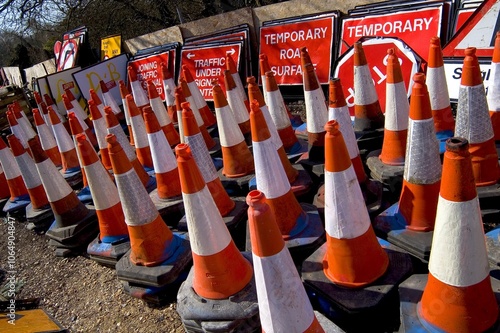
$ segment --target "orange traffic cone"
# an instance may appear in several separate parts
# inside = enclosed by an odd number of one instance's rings
[[[86,123],[86,125],[90,128],[92,128],[92,125],[90,119],[88,118],[88,114],[87,114],[73,94],[70,88],[66,89],[64,89],[64,93],[62,96],[67,112],[71,111],[75,112],[79,120]],[[65,95],[71,105],[71,107],[69,107],[69,106],[65,100]],[[83,126],[85,131],[85,126],[81,125]],[[90,137],[89,140],[91,140]]]
[[[301,146],[292,127],[285,103],[278,87],[274,76],[274,72],[269,71],[265,73],[265,91],[266,103],[272,119],[276,127],[284,148],[287,153],[294,153],[300,150]]]
[[[254,169],[253,157],[236,122],[235,118],[220,86],[214,84],[213,91],[213,95],[216,114],[219,131],[220,141],[222,149],[223,167],[223,175],[229,178],[233,178],[242,177],[247,175],[253,173]]]
[[[5,203],[5,199],[11,198],[10,197],[10,193],[4,170],[0,161],[0,200]]]
[[[447,141],[443,165],[443,174],[429,264],[428,280],[421,301],[418,305],[418,314],[421,322],[437,330],[449,332],[484,332],[496,322],[498,315],[498,307],[490,281],[490,273],[480,209],[474,181],[470,150],[466,139],[454,137]],[[466,58],[472,56],[470,51],[466,51]]]
[[[120,145],[124,151],[129,161],[132,165],[136,173],[144,186],[147,187],[151,181],[149,176],[137,158],[134,149],[130,144],[117,119],[110,107],[105,107],[105,117],[107,125],[107,130],[109,134],[113,134]],[[110,153],[108,150],[108,154]]]
[[[185,137],[183,128],[182,123],[182,109],[181,104],[186,101],[181,85],[180,85],[175,88],[174,95],[175,95],[176,111],[178,122],[178,130],[180,138],[180,142],[183,143],[185,142],[184,136]]]
[[[194,101],[193,107],[196,106],[200,113],[203,120],[205,126],[208,127],[212,126],[216,124],[216,118],[212,112],[209,108],[204,98],[191,73],[186,65],[182,65],[182,73],[185,80],[193,97]]]
[[[247,98],[244,87],[234,61],[232,57],[230,55],[226,55],[226,70],[229,70],[234,82],[235,82],[236,88],[240,95],[240,97],[243,101],[246,107],[248,112],[250,112],[250,104]]]
[[[122,101],[122,104],[124,111],[125,120],[127,125],[129,138],[130,138],[130,144],[133,145],[135,144],[132,130],[130,120],[129,112],[127,108],[126,101],[126,96],[130,94],[130,93],[123,80],[120,80],[119,83],[120,93]]]
[[[108,87],[106,83],[102,80],[99,81],[103,100],[103,104],[111,107],[112,110],[115,115],[119,116],[122,112]],[[101,111],[103,118],[104,116],[104,111],[100,109],[99,109]],[[114,81],[112,82],[116,85]]]
[[[139,108],[149,104],[149,100],[146,93],[145,89],[142,87],[142,83],[138,79],[136,71],[131,67],[133,66],[128,66],[127,69],[130,87],[131,87],[133,98],[135,103]],[[123,100],[123,95],[122,98]]]
[[[66,111],[62,109],[59,109],[57,105],[50,95],[46,94],[44,94],[43,97],[47,107],[51,106],[56,113],[57,111],[57,115],[63,118],[63,119],[60,121],[64,123],[66,119],[65,117],[66,115]]]
[[[89,90],[90,98],[87,102],[87,105],[91,100],[97,108],[101,115],[102,118],[104,115],[104,105],[101,100],[97,93],[92,89]],[[89,108],[89,113],[90,111],[90,106]]]
[[[215,147],[216,143],[210,135],[207,130],[204,121],[200,112],[197,107],[193,107],[192,111],[195,117],[197,125],[202,135],[206,145],[209,150]],[[179,102],[182,110],[182,104],[184,101],[189,103],[191,105],[196,106],[196,101],[192,95],[187,83],[183,78],[179,78],[179,83],[182,88],[182,93],[184,94],[178,96]],[[180,123],[182,118],[182,113],[180,119],[179,117]],[[177,94],[176,97],[177,100]]]
[[[80,105],[77,103],[72,103],[70,99],[64,93],[62,96],[66,110],[68,115],[72,112],[74,112],[76,117],[80,123],[81,126],[90,141],[94,147],[97,146],[97,140],[91,129],[88,125],[86,114],[83,110],[84,114],[83,116],[81,111],[80,113],[78,110],[79,109],[74,107],[74,105]]]
[[[13,109],[12,107],[15,116],[20,126],[22,127],[27,139],[28,140],[36,136],[36,132],[34,131],[32,126],[24,112],[20,107],[17,101],[16,100],[13,104]]]
[[[62,171],[67,174],[71,174],[80,171],[80,167],[77,155],[74,144],[69,134],[63,125],[53,109],[49,105],[48,109],[51,122],[58,148],[61,155]]]
[[[81,167],[82,161],[78,148],[77,150],[76,148],[77,144],[76,137],[79,134],[84,134],[84,131],[79,120],[74,112],[70,112],[69,114],[68,112],[68,122],[69,122],[72,134],[73,142],[78,159],[79,164]],[[83,187],[88,189],[88,184],[86,176],[85,171],[84,169],[81,169],[83,182]]]
[[[57,143],[55,139],[52,131],[47,125],[41,115],[38,109],[33,109],[32,113],[34,118],[37,131],[40,139],[41,145],[44,150],[57,168],[62,165],[61,159],[61,155],[58,148]]]
[[[9,112],[8,110],[6,113],[7,118],[12,135],[13,134],[18,138],[25,149],[28,147],[27,142],[28,139],[23,127],[18,123],[17,118],[16,118],[11,106],[9,107],[8,108]]]
[[[246,200],[248,205],[248,217],[249,229],[252,246],[253,261],[255,268],[255,278],[259,305],[260,319],[263,332],[324,332],[315,315],[312,307],[288,249],[286,248],[272,210],[267,203],[264,193],[254,190],[249,193]],[[283,299],[287,300],[284,305]]]
[[[199,168],[210,192],[222,216],[227,216],[235,206],[235,202],[231,199],[223,187],[207,148],[202,141],[203,139],[196,122],[193,112],[190,107],[189,103],[185,102],[182,105],[183,110],[182,115],[182,119],[185,138],[185,143],[189,144],[195,161]]]
[[[129,113],[132,131],[134,139],[135,145],[136,154],[139,161],[145,168],[149,169],[153,169],[153,163],[147,135],[145,128],[144,120],[141,112],[135,103],[132,95],[126,95],[126,106]]]
[[[107,170],[111,170],[112,168],[111,163],[108,152],[107,143],[104,137],[108,134],[107,131],[106,124],[105,120],[103,116],[104,112],[104,107],[102,113],[98,108],[93,99],[88,101],[89,110],[91,115],[95,133],[99,148],[102,163]]]
[[[430,43],[429,54],[426,75],[426,84],[428,88],[434,123],[436,133],[441,133],[447,137],[452,136],[455,126],[455,121],[452,114],[449,95],[446,81],[446,77],[441,47],[440,37],[432,37]]]
[[[325,145],[325,227],[327,234],[327,248],[323,263],[323,269],[326,276],[334,283],[342,286],[354,288],[361,287],[373,282],[385,273],[389,262],[387,254],[381,247],[376,238],[366,209],[361,191],[353,168],[341,133],[338,129],[338,123],[332,119],[325,126],[326,132]]]
[[[164,132],[159,123],[156,116],[151,107],[147,106],[143,108],[144,120],[152,156],[157,184],[157,191],[159,199],[170,199],[181,195],[181,189],[177,165],[175,161],[175,157],[171,149]]]
[[[360,131],[375,130],[384,126],[384,116],[381,110],[378,98],[370,71],[361,42],[356,42],[354,45],[354,92],[355,90],[354,105],[355,114],[354,127],[355,131]]]
[[[488,90],[487,98],[489,109],[490,116],[494,132],[495,137],[495,141],[500,141],[500,83],[500,32],[497,32],[496,35],[494,48],[491,65],[491,80],[489,81],[493,83],[489,85]]]
[[[334,78],[329,81],[329,111],[328,120],[336,120],[339,125],[339,129],[341,133],[349,153],[349,155],[359,183],[364,183],[367,179],[363,164],[360,155],[348,108],[343,92],[341,82],[339,78]]]
[[[262,89],[264,92],[264,100],[268,106],[269,102],[267,98],[268,97],[266,92],[269,91],[267,86],[266,77],[266,73],[271,71],[271,69],[268,60],[267,55],[262,53],[263,54],[259,54],[259,67]]]
[[[9,148],[8,148],[3,139],[0,139],[0,162],[4,171],[10,195],[9,201],[5,205],[3,208],[3,212],[14,212],[27,206],[30,202],[30,200],[28,192],[22,177],[21,171],[16,162],[14,156]]]
[[[167,65],[164,63],[160,63],[161,70],[163,83],[163,87],[165,96],[165,102],[167,107],[167,111],[170,118],[173,123],[178,123],[177,113],[175,101],[175,90],[176,86],[172,75],[168,69]]]
[[[224,70],[224,79],[226,91],[227,99],[229,105],[231,109],[241,131],[244,136],[250,134],[249,111],[247,108],[248,101],[246,95],[243,98],[240,91],[239,91],[232,75],[229,70]]]
[[[43,101],[43,100],[39,92],[37,91],[33,91],[33,95],[38,109],[41,109],[41,104]]]
[[[461,84],[459,92],[456,121],[455,136],[464,138],[468,140],[476,186],[486,186],[496,184],[499,178],[498,155],[495,146],[494,134],[487,103],[479,65],[475,52],[475,48],[470,47],[465,50],[465,56],[463,64]]]
[[[148,81],[148,92],[150,101],[150,105],[153,112],[154,112],[158,122],[166,136],[168,143],[173,147],[179,143],[180,143],[179,133],[175,129],[168,113],[165,107],[158,94],[157,90],[152,81]]]
[[[387,66],[386,91],[386,106],[383,143],[381,153],[379,157],[382,163],[389,165],[405,165],[405,154],[408,126],[409,107],[406,88],[404,83],[399,60],[393,49],[388,49]]]

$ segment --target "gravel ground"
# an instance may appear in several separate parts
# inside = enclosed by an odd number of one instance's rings
[[[16,259],[17,278],[24,283],[22,290],[16,295],[16,299],[40,298],[40,306],[62,326],[72,332],[180,332],[184,332],[180,318],[176,311],[176,306],[175,302],[158,309],[148,307],[143,301],[132,297],[124,292],[114,270],[104,267],[85,257],[63,258],[55,257],[52,249],[48,247],[48,238],[43,235],[38,235],[26,228],[26,223],[17,221],[15,225]],[[6,218],[0,218],[0,270],[8,271],[7,258],[7,222]]]

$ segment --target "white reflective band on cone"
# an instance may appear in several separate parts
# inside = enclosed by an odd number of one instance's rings
[[[141,107],[147,104],[149,104],[149,100],[139,80],[135,81],[131,81],[132,94],[134,98],[134,101],[137,107]]]
[[[42,185],[42,183],[35,166],[33,161],[26,152],[24,154],[15,158],[20,170],[24,170],[28,172],[21,172],[23,179],[27,189],[32,189],[38,186]]]
[[[431,106],[431,110],[441,110],[445,108],[450,106],[450,101],[444,67],[434,68],[427,67],[426,84],[428,88]]]
[[[14,156],[8,147],[7,148],[1,149],[0,152],[0,161],[2,164],[5,173],[6,179],[11,180],[21,176],[21,172],[15,160]]]
[[[64,153],[76,148],[75,147],[74,144],[70,137],[68,133],[62,124],[63,123],[59,123],[53,126],[53,128],[55,133],[55,137],[60,153]]]
[[[134,149],[130,144],[129,140],[128,140],[120,126],[121,125],[117,125],[107,129],[108,133],[110,134],[114,134],[116,137],[117,141],[120,145],[126,154],[126,155],[130,162],[137,158]]]
[[[325,132],[324,127],[327,121],[328,115],[328,111],[325,102],[324,96],[321,87],[313,91],[304,91],[304,95],[306,111],[309,117],[307,123],[306,122],[307,131],[311,133],[320,133]]]
[[[43,185],[49,202],[55,202],[64,198],[70,195],[73,191],[67,182],[63,180],[61,175],[50,159],[47,159],[44,161],[36,164],[36,167],[40,176]],[[63,181],[53,181],[61,179]]]
[[[489,111],[500,111],[500,63],[496,63],[492,62],[491,64],[490,83],[488,89],[487,101],[489,107]]]
[[[386,84],[386,107],[384,128],[390,131],[400,131],[408,129],[409,106],[408,99],[406,94],[406,90],[404,82],[400,82],[392,84]]]
[[[261,110],[263,114],[269,131],[271,136],[271,141],[276,150],[278,150],[283,144],[278,134],[276,126],[273,121],[269,111],[267,105],[260,107],[260,111]]]
[[[120,202],[119,197],[118,191],[117,189],[109,178],[108,172],[104,169],[102,165],[99,165],[100,161],[98,161],[88,166],[84,166],[85,174],[86,172],[88,184],[91,189],[91,192],[96,210],[103,210],[112,207]],[[108,176],[108,180],[104,182],[101,180]]]
[[[231,75],[236,85],[238,93],[239,93],[242,100],[242,101],[246,101],[247,99],[244,88],[243,84],[240,77],[238,73],[232,73]]]
[[[261,142],[253,142],[253,151],[254,157],[257,188],[259,190],[265,194],[266,198],[272,199],[280,197],[288,192],[291,187],[278,155],[276,151],[274,151],[270,139],[268,139]]]
[[[175,105],[175,93],[174,95],[175,87],[175,83],[173,79],[174,78],[168,78],[170,79],[163,80],[164,92],[165,98],[165,102],[167,106],[171,106]]]
[[[106,123],[104,118],[93,119],[94,130],[96,135],[97,142],[100,149],[107,148],[107,142],[105,138],[107,131]]]
[[[221,146],[226,147],[231,147],[236,145],[244,141],[244,137],[240,129],[233,116],[233,113],[228,105],[222,108],[216,108],[216,117],[219,130],[219,138]]]
[[[227,99],[228,103],[230,106],[236,121],[238,124],[243,123],[249,120],[249,114],[245,105],[244,101],[241,97],[241,93],[240,95],[236,89],[235,87],[232,91],[227,91]]]
[[[137,115],[139,116],[135,116],[131,117],[131,122],[134,139],[135,148],[143,148],[149,146],[149,143],[147,137],[145,125],[144,121],[142,117],[143,116]]]
[[[187,95],[186,100],[189,104],[192,111],[196,120],[197,126],[200,127],[205,124],[204,123],[204,122],[200,112],[198,108],[195,103],[193,96],[188,96]],[[181,116],[181,121],[178,122],[182,122],[182,118]]]
[[[201,133],[197,133],[196,135],[188,136],[185,137],[185,142],[191,147],[191,151],[194,159],[206,183],[210,182],[216,179],[218,175],[213,162],[211,158]]]
[[[150,100],[150,105],[157,119],[160,126],[161,127],[163,127],[171,123],[171,122],[165,107],[163,103],[159,97],[151,99]]]
[[[166,145],[166,139],[162,130],[159,131],[154,133],[148,133],[148,138],[150,145],[151,152],[155,173],[165,173],[175,169],[177,165],[175,157],[172,151],[168,145]],[[163,138],[160,137],[163,136]]]
[[[329,113],[328,120],[336,120],[338,123],[340,132],[341,132],[351,160],[359,155],[359,150],[356,139],[347,105],[339,108],[329,108]]]
[[[195,103],[195,106],[199,109],[203,108],[206,104],[206,102],[201,93],[195,81],[194,81],[186,83],[188,86]]]
[[[284,102],[281,96],[278,91],[266,92],[268,96],[266,103],[269,110],[273,110],[275,112],[270,112],[273,121],[278,130],[280,130],[288,127],[292,125],[291,124]]]
[[[14,134],[19,140],[24,148],[27,148],[28,146],[26,136],[23,128],[18,124],[19,125],[12,126],[10,127],[12,134]]]
[[[484,86],[481,84],[473,87],[467,86],[460,86],[457,110],[455,131],[454,135],[468,140],[470,144],[482,143],[493,138],[494,134],[492,125],[488,110],[488,107],[484,91]]]
[[[374,86],[370,71],[367,65],[361,66],[354,66],[354,89],[355,93],[354,100],[354,104],[359,105],[369,105],[374,103],[378,100],[378,96]]]
[[[111,107],[113,113],[116,114],[120,113],[121,111],[113,96],[111,92],[107,91],[109,92],[103,94],[103,104]],[[102,116],[104,117],[105,115],[104,111],[102,111]]]

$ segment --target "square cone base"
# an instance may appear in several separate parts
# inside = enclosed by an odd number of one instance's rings
[[[393,202],[398,200],[400,195],[401,190],[403,181],[404,165],[398,166],[394,166],[382,163],[379,157],[381,150],[377,150],[369,153],[367,157],[366,164],[370,171],[370,176],[374,179],[380,182],[389,189],[391,197],[394,198]]]
[[[326,251],[326,243],[302,263],[302,280],[313,306],[318,309],[343,329],[349,332],[392,332],[399,328],[399,301],[397,293],[397,285],[411,274],[412,270],[411,258],[408,254],[398,251],[394,248],[384,248],[389,257],[389,265],[384,275],[371,284],[363,288],[353,289],[338,286],[331,282],[324,274],[322,261]]]
[[[182,195],[174,197],[167,199],[163,199],[159,198],[157,189],[155,189],[149,193],[149,195],[160,215],[167,225],[171,227],[176,227],[184,213],[184,206],[183,202]]]
[[[26,217],[26,221],[30,224],[30,228],[36,232],[46,232],[54,220],[54,216],[50,205],[47,205],[38,209],[33,209],[31,202],[25,209]]]
[[[85,247],[94,239],[98,232],[98,224],[95,209],[87,206],[88,212],[85,218],[69,226],[57,228],[55,226],[55,220],[54,222],[46,233],[46,236],[50,239],[53,244],[60,244],[56,247],[72,248]]]
[[[415,274],[410,277],[399,285],[400,311],[400,318],[401,324],[398,332],[402,333],[407,332],[428,332],[418,317],[417,310],[418,302],[420,302],[425,287],[428,279],[428,274]],[[483,333],[490,333],[499,332],[500,326],[500,315],[493,327]],[[494,291],[500,290],[500,281],[494,278],[491,278],[492,287]],[[500,305],[500,293],[495,291],[496,302]]]
[[[177,237],[178,245],[173,255],[168,259],[159,265],[151,267],[141,266],[133,264],[130,260],[130,250],[118,261],[115,267],[118,279],[135,284],[154,287],[161,287],[176,281],[183,271],[191,265],[192,259],[189,240],[186,238],[187,234],[179,235],[178,233],[174,233],[174,237]]]
[[[366,131],[355,131],[355,135],[358,146],[360,153],[361,159],[365,160],[367,155],[371,152],[382,148],[384,132],[383,128],[374,130]]]
[[[498,204],[500,197],[500,184],[497,183],[493,185],[480,187],[476,187],[478,195],[484,227],[486,233],[500,224],[500,208]]]
[[[489,261],[492,265],[499,266],[500,266],[500,227],[498,227],[490,231],[485,234],[486,239],[486,243]]]
[[[396,203],[388,208],[375,218],[374,223],[374,228],[377,235],[391,243],[401,248],[424,262],[428,262],[432,245],[433,231],[423,232],[414,231],[406,228],[407,223],[402,215],[398,212],[399,208],[399,203]]]
[[[301,263],[315,251],[317,250],[319,246],[325,242],[325,229],[322,220],[319,215],[318,209],[313,205],[305,203],[300,203],[301,207],[307,215],[307,226],[298,234],[288,239],[285,239],[285,243],[296,266],[300,266]],[[252,247],[250,238],[250,234],[247,225],[246,238],[246,251],[251,251]]]
[[[100,241],[100,234],[87,246],[87,252],[90,258],[91,259],[104,266],[109,267],[114,269],[117,263],[121,258],[126,253],[130,250],[130,243],[128,237],[121,239],[111,243],[104,243]]]
[[[248,333],[260,331],[261,326],[258,308],[257,294],[256,290],[254,276],[244,289],[226,299],[213,300],[201,297],[193,290],[193,269],[192,267],[186,280],[181,286],[177,295],[177,311],[180,316],[186,332],[235,332]],[[251,253],[243,252],[244,257],[252,264]]]
[[[60,169],[60,172],[68,183],[72,189],[76,190],[80,189],[83,182],[82,174],[81,169],[78,169],[78,170],[70,172],[62,172]]]
[[[239,177],[226,177],[223,173],[223,168],[217,172],[223,186],[230,196],[245,196],[250,191],[249,186],[250,181],[255,178],[255,173],[253,172],[247,175]]]
[[[325,316],[321,313],[317,311],[313,311],[319,323],[325,332],[332,333],[345,333],[345,331],[343,330],[332,321]]]
[[[0,208],[1,208],[0,212],[0,216],[5,216],[6,214],[3,210],[3,208],[7,202],[8,202],[9,198],[2,198],[4,199],[0,199]]]
[[[171,283],[165,285],[160,287],[156,287],[143,285],[125,281],[121,281],[124,291],[131,296],[143,300],[150,308],[156,308],[161,307],[176,301],[176,296],[180,286],[187,276],[187,270],[179,275],[177,279]]]
[[[19,220],[25,220],[25,216],[26,212],[25,208],[31,203],[29,196],[27,194],[17,198],[14,200],[7,200],[3,208],[3,212],[7,214],[7,216],[18,219]]]

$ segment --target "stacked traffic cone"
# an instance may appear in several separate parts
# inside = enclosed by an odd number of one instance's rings
[[[48,127],[38,109],[32,109],[33,116],[40,141],[42,147],[46,153],[52,161],[56,167],[60,167],[62,164],[61,159],[61,155],[58,148],[57,143],[54,137],[52,130]]]
[[[54,131],[53,130],[47,105],[45,102],[43,102],[39,105],[41,105],[41,109],[39,109],[40,113],[43,117],[44,121],[54,137],[55,137]],[[68,121],[57,112],[54,113],[59,117],[59,118],[61,122],[65,122]],[[68,123],[68,127],[69,129],[69,125]]]
[[[178,98],[178,102],[182,110],[182,103],[187,102],[191,105],[193,105],[192,111],[195,117],[197,125],[198,126],[206,145],[209,150],[217,149],[218,145],[214,139],[210,135],[207,129],[203,119],[199,110],[196,106],[196,102],[193,96],[185,79],[181,78],[179,80],[179,84],[182,88],[182,95],[176,96],[176,104]],[[182,113],[180,119],[179,117],[179,122],[183,121],[182,120]],[[185,132],[183,136],[187,135]]]
[[[224,70],[224,79],[226,91],[227,100],[230,107],[233,113],[235,119],[239,126],[240,130],[245,137],[251,136],[249,117],[249,112],[247,108],[248,101],[245,93],[244,99],[241,95],[241,92],[239,91],[232,75],[229,70]]]
[[[64,94],[62,94],[63,101],[66,109],[68,113],[71,111],[75,112],[76,115],[80,121],[85,122],[86,126],[92,129],[92,125],[91,121],[88,116],[88,115],[75,97],[70,88],[67,89],[64,89]],[[66,97],[69,102],[72,106],[69,106],[67,100],[66,102]],[[81,126],[86,130],[85,126]],[[93,140],[90,138],[89,136],[89,140]]]
[[[72,103],[69,97],[64,93],[62,96],[66,110],[68,115],[73,112],[80,123],[80,124],[88,138],[94,147],[98,146],[97,145],[97,139],[92,131],[91,127],[88,126],[88,122],[91,122],[86,115],[85,111],[80,112],[79,109],[74,107],[75,105],[79,106],[82,111],[80,104],[78,103]]]
[[[497,32],[496,35],[494,48],[491,65],[491,83],[488,88],[487,101],[488,103],[490,116],[494,132],[495,141],[500,141],[500,84],[497,83],[500,82],[500,32]]]
[[[288,113],[283,98],[275,80],[274,73],[270,71],[265,73],[265,91],[266,103],[273,121],[276,127],[284,148],[287,153],[292,154],[296,153],[301,150],[301,145],[298,140],[292,127]]]
[[[47,106],[47,108],[50,107],[56,112],[57,112],[57,115],[63,118],[61,121],[61,122],[65,123],[66,117],[65,119],[66,113],[66,111],[62,109],[58,108],[57,104],[55,102],[50,95],[46,94],[44,94],[43,97],[45,102]]]
[[[259,54],[259,67],[260,77],[262,88],[264,92],[264,99],[267,105],[269,105],[269,102],[267,94],[268,89],[266,79],[266,73],[271,71],[271,69],[268,60],[267,55],[262,53],[263,54]]]
[[[88,103],[89,109],[92,119],[94,129],[99,149],[101,159],[102,163],[107,170],[112,170],[111,162],[109,156],[107,147],[107,143],[104,137],[108,134],[107,131],[106,124],[105,120],[103,116],[104,112],[104,107],[102,113],[98,108],[94,100],[89,100]]]
[[[144,119],[142,118],[142,114],[138,107],[135,103],[132,95],[126,95],[126,107],[129,113],[132,131],[134,139],[136,154],[139,161],[145,169],[149,171],[153,170],[153,163],[149,143],[147,138],[147,134],[145,128]]]
[[[13,109],[12,107],[15,116],[20,126],[22,127],[27,139],[28,140],[36,136],[36,132],[34,131],[32,126],[24,112],[20,107],[17,101],[16,100],[13,104]]]
[[[245,142],[243,134],[240,131],[234,116],[221,88],[219,85],[214,85],[213,90],[214,103],[219,130],[220,142],[222,149],[223,168],[222,173],[225,177],[232,178],[237,178],[246,176],[253,173],[254,169],[253,157],[248,147]]]
[[[191,73],[186,65],[182,65],[182,74],[189,88],[190,92],[193,97],[194,101],[194,105],[199,111],[203,120],[205,126],[208,127],[212,126],[216,124],[216,118],[208,106],[204,98]]]
[[[48,244],[56,247],[55,256],[64,256],[76,253],[82,249],[87,247],[88,243],[97,235],[98,229],[95,212],[93,209],[89,209],[82,203],[45,153],[38,141],[35,138],[28,141],[36,167],[54,214],[55,220],[46,234],[51,240]]]
[[[443,164],[443,176],[440,191],[427,280],[425,275],[414,275],[400,287],[400,292],[403,327],[420,331],[424,329],[443,332],[498,332],[498,306],[493,290],[498,290],[499,281],[491,278],[487,254],[483,227],[468,143],[466,139],[455,137],[447,141]],[[420,300],[420,293],[423,289],[423,293]]]
[[[265,194],[267,202],[272,208],[275,214],[276,221],[288,248],[291,249],[293,256],[297,256],[300,252],[307,257],[307,253],[314,251],[319,244],[323,240],[324,230],[318,215],[316,215],[317,210],[314,206],[306,204],[299,204],[292,190],[284,169],[280,161],[279,155],[275,148],[262,111],[258,106],[258,102],[254,101],[251,104],[250,121],[251,125],[257,189]]]
[[[262,269],[255,270],[255,280],[259,305],[260,321],[264,332],[288,332],[292,331],[303,332],[324,332],[315,315],[304,288],[289,252],[284,242],[270,206],[266,202],[266,197],[262,192],[255,190],[247,195],[249,231],[252,245],[252,255],[254,264]],[[285,305],[281,300],[286,299]]]
[[[155,287],[159,293],[163,292],[164,287],[172,284],[187,267],[191,259],[191,252],[187,241],[176,234],[172,233],[159,214],[137,175],[126,154],[120,145],[115,135],[110,134],[106,137],[113,168],[114,176],[128,229],[131,249],[116,264],[117,277],[128,283],[128,291],[132,288],[141,289],[141,293],[132,293],[132,296],[147,299],[148,295],[144,289]]]
[[[18,122],[13,111],[12,112],[12,107],[8,107],[9,112],[8,110],[6,113],[7,118],[9,125],[11,133],[15,135],[20,141],[22,145],[25,149],[28,147],[27,141],[28,141],[27,135],[24,130],[24,129]]]
[[[177,310],[180,315],[186,329],[201,329],[204,322],[210,322],[215,331],[221,332],[230,327],[236,329],[240,326],[254,330],[258,325],[254,321],[258,315],[257,298],[254,283],[252,279],[253,271],[250,263],[238,250],[207,187],[204,179],[187,144],[181,144],[176,147],[177,160],[185,205],[193,259],[193,266],[186,280],[181,287],[177,295],[178,305]],[[220,305],[216,318],[219,323],[215,322],[214,311],[212,307],[215,302]]]
[[[10,147],[20,171],[30,198],[30,204],[26,208],[26,220],[31,223],[33,223],[38,230],[48,228],[43,222],[47,222],[48,218],[52,223],[53,217],[46,194],[32,158],[28,154],[26,150],[15,136],[12,134],[7,136]]]
[[[449,95],[446,81],[446,77],[441,47],[441,42],[439,37],[432,37],[430,43],[426,75],[426,82],[429,92],[430,100],[434,122],[435,130],[438,140],[442,142],[444,152],[444,144],[447,139],[452,136],[455,126],[455,121],[452,114]]]
[[[107,127],[108,134],[111,134],[115,135],[116,139],[124,151],[135,171],[142,183],[145,188],[150,192],[156,187],[156,184],[153,177],[150,177],[141,164],[138,159],[135,152],[133,147],[130,145],[128,140],[116,117],[112,111],[110,107],[105,107],[105,116]]]
[[[7,201],[10,197],[10,192],[6,178],[4,170],[3,170],[1,162],[0,163],[0,205],[3,209],[3,206]]]
[[[143,89],[141,81],[139,81],[137,75],[136,71],[131,67],[133,66],[128,66],[127,69],[130,87],[131,87],[133,98],[135,103],[139,108],[149,104],[149,102],[145,89]],[[123,100],[123,95],[122,98]]]
[[[81,133],[76,136],[77,146],[81,159],[81,163],[87,177],[89,186],[93,199],[99,225],[99,235],[88,245],[87,252],[91,258],[100,263],[114,267],[117,261],[129,250],[130,246],[128,242],[128,231],[125,219],[117,189],[110,177],[108,172],[101,163],[97,154],[84,134]]]
[[[163,88],[165,96],[165,102],[167,107],[167,111],[170,118],[173,123],[178,123],[177,111],[175,101],[175,83],[172,75],[168,69],[166,63],[160,63],[161,72],[162,76],[163,84]]]
[[[245,90],[235,63],[233,59],[230,55],[226,55],[226,70],[229,70],[234,82],[235,82],[236,88],[240,95],[240,97],[243,101],[246,107],[248,112],[250,112],[250,104],[248,100],[246,95]]]
[[[178,130],[180,138],[180,142],[183,143],[185,142],[184,136],[184,132],[182,124],[182,109],[181,104],[186,101],[186,99],[184,95],[183,90],[181,85],[180,85],[175,88],[174,95],[175,95],[176,111],[178,123]]]
[[[158,187],[149,194],[161,216],[169,217],[167,221],[175,223],[179,221],[173,215],[182,211],[183,205],[181,194],[181,188],[177,165],[175,158],[165,134],[158,121],[155,114],[149,106],[143,107],[143,115],[148,138],[155,171],[155,176]]]
[[[101,99],[93,89],[90,89],[89,92],[90,98],[87,102],[88,105],[88,102],[92,101],[97,108],[101,115],[102,117],[104,114],[104,104],[103,104]],[[89,108],[89,114],[90,112],[90,106]]]
[[[10,149],[8,148],[3,139],[0,139],[0,162],[4,171],[10,195],[9,199],[3,208],[3,212],[17,215],[21,210],[22,212],[21,216],[24,215],[24,209],[30,202],[30,198],[27,189],[23,180],[20,168],[17,164],[14,156]]]
[[[355,112],[354,129],[359,132],[376,130],[382,128],[384,125],[384,116],[381,110],[377,94],[361,42],[356,42],[354,45],[354,89],[355,93],[354,100],[354,108]]]
[[[410,256],[401,252],[383,249],[379,243],[372,228],[361,190],[344,141],[336,120],[330,120],[325,126],[325,216],[326,244],[313,253],[302,265],[302,277],[306,287],[314,295],[315,300],[321,300],[321,305],[327,316],[338,318],[345,326],[346,331],[386,331],[400,320],[392,314],[397,311],[398,306],[395,287],[403,279],[409,275],[412,269]],[[383,312],[386,316],[384,322],[379,319]],[[373,295],[373,290],[377,290],[377,295]],[[388,289],[381,288],[390,285]]]
[[[182,105],[183,110],[182,115],[182,119],[185,138],[185,143],[189,144],[192,153],[197,165],[201,172],[209,190],[222,216],[227,216],[235,207],[235,203],[229,196],[223,187],[207,148],[203,141],[203,138],[196,123],[196,122],[193,112],[190,107],[189,103],[185,102]]]
[[[102,80],[99,81],[99,82],[103,99],[103,104],[111,107],[112,110],[114,114],[118,117],[122,116],[122,112],[117,103],[112,93],[109,89],[106,83]],[[100,109],[99,109],[101,112],[104,117],[104,111]],[[113,84],[116,85],[116,84],[113,80]]]
[[[39,92],[37,91],[33,91],[33,95],[38,109],[41,109],[41,104],[43,101],[43,100]]]
[[[179,143],[180,143],[179,133],[177,132],[165,107],[162,101],[159,96],[156,88],[152,81],[148,81],[148,92],[150,103],[151,108],[155,115],[166,137],[169,144],[173,147]]]
[[[469,151],[471,155],[472,164],[476,186],[482,187],[496,184],[499,178],[498,157],[495,145],[494,133],[491,120],[489,114],[487,102],[479,65],[475,52],[475,48],[470,47],[465,50],[465,56],[463,64],[461,84],[459,92],[456,121],[455,136],[464,138],[469,141]]]
[[[120,95],[121,95],[123,110],[124,108],[124,115],[128,131],[130,145],[134,146],[134,139],[132,130],[130,120],[129,112],[126,105],[126,96],[130,94],[130,93],[123,80],[120,80],[119,83]]]

